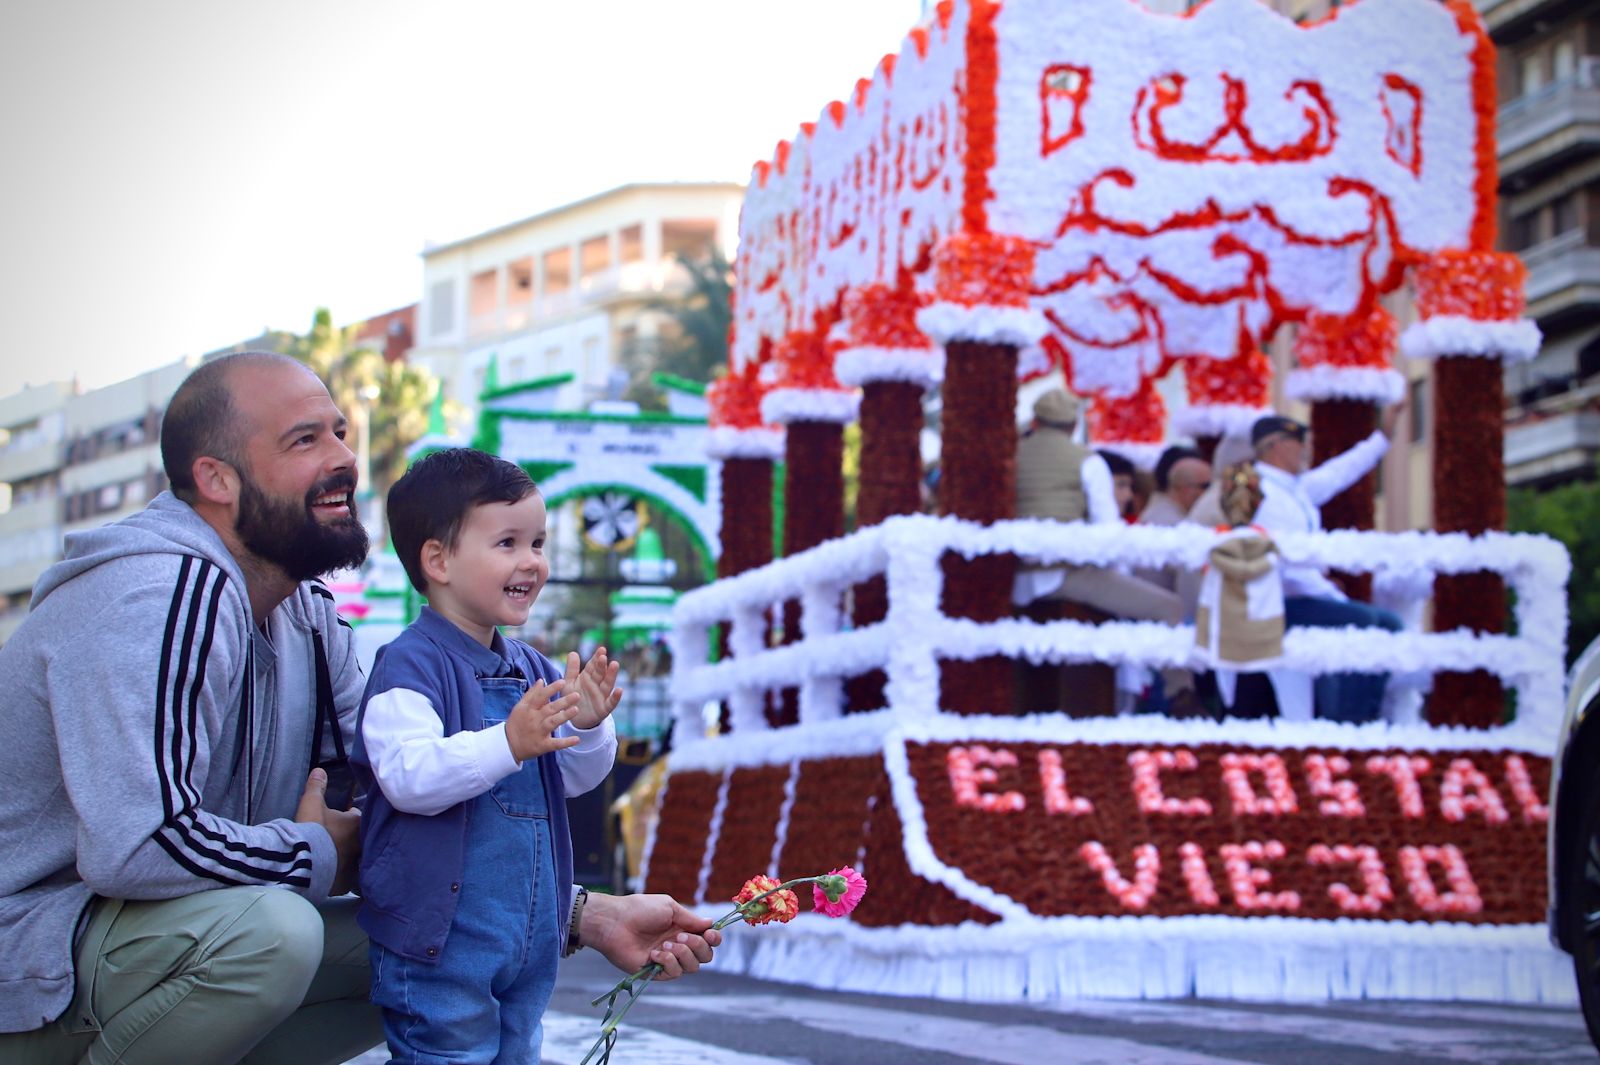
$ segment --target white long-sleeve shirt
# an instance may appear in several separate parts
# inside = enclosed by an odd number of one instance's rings
[[[1318,532],[1323,529],[1319,507],[1352,485],[1378,464],[1389,448],[1389,440],[1380,430],[1342,453],[1297,476],[1267,463],[1255,463],[1261,478],[1263,498],[1252,523],[1272,532]],[[1307,565],[1290,565],[1283,568],[1284,595],[1344,600],[1346,596],[1317,568]]]
[[[1103,457],[1092,452],[1080,465],[1080,482],[1088,508],[1087,524],[1121,523],[1122,518],[1116,503],[1113,477]],[[1059,567],[1019,569],[1014,578],[1012,601],[1016,604],[1025,604],[1050,594],[1060,587],[1064,579],[1063,571]]]
[[[391,688],[368,699],[362,724],[362,735],[375,779],[391,804],[403,812],[430,816],[485,792],[521,767],[512,753],[503,722],[478,731],[463,731],[446,738],[442,719],[426,695],[410,689]],[[613,723],[609,717],[590,730],[579,729],[569,722],[556,729],[556,736],[578,735],[579,744],[556,752],[567,798],[590,791],[606,777],[613,765],[617,743]]]

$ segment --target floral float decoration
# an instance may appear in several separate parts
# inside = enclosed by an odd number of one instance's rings
[[[794,888],[808,884],[812,886],[813,909],[831,918],[846,917],[854,910],[866,893],[866,878],[849,865],[822,875],[796,878],[781,883],[764,874],[748,879],[733,900],[737,906],[713,924],[712,928],[719,931],[739,919],[753,925],[789,922],[799,913],[799,899]],[[608,1004],[600,1035],[579,1065],[608,1065],[622,1019],[663,968],[653,961],[619,981],[607,992],[595,998],[590,1005]]]

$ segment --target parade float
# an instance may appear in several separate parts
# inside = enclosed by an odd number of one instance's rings
[[[1068,996],[1395,997],[1571,1002],[1571,973],[1544,933],[1546,799],[1562,709],[1568,558],[1551,540],[1503,533],[1501,364],[1537,353],[1539,333],[1522,315],[1522,265],[1495,250],[1494,53],[1466,0],[1362,0],[1302,26],[1251,0],[1212,0],[1184,16],[1155,15],[1132,0],[965,0],[941,4],[874,73],[754,168],[741,221],[731,366],[710,391],[709,455],[720,465],[721,578],[674,607],[676,744],[644,873],[645,885],[718,913],[754,869],[782,878],[851,861],[873,884],[872,899],[844,922],[797,919],[777,934],[729,943],[718,964],[822,987],[976,1000],[1042,1000]],[[1345,572],[1432,624],[1404,631],[1291,629],[1282,667],[1305,675],[1362,667],[1423,680],[1427,700],[1360,727],[1315,720],[1171,720],[1158,715],[1090,718],[1076,689],[1044,712],[1016,713],[1015,664],[1193,664],[1192,627],[1012,613],[1011,576],[1018,565],[1202,566],[1218,534],[1205,528],[1112,528],[1013,520],[1017,381],[1055,370],[1090,403],[1090,440],[1146,460],[1170,436],[1214,437],[1247,425],[1268,406],[1271,368],[1261,345],[1292,328],[1298,364],[1285,388],[1310,403],[1319,447],[1336,451],[1367,435],[1404,386],[1394,358],[1430,358],[1437,391],[1434,530],[1375,534],[1370,489],[1332,502],[1323,534],[1277,538],[1284,560]],[[922,394],[943,389],[938,515],[917,514]],[[843,535],[843,426],[860,419],[858,528]],[[1181,368],[1189,403],[1169,417],[1155,382]],[[1406,286],[1418,318],[1402,329],[1382,300]],[[786,502],[775,538],[772,483],[780,476]],[[706,707],[721,706],[722,728],[706,736]]]

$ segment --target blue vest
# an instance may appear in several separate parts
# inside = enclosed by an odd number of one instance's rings
[[[361,905],[357,921],[370,938],[391,951],[423,962],[437,961],[454,918],[464,864],[470,800],[435,815],[408,814],[393,807],[375,784],[359,723],[350,760],[365,796],[362,805]],[[427,695],[441,718],[445,736],[483,728],[481,677],[507,675],[514,666],[531,682],[552,682],[563,675],[551,661],[527,645],[496,634],[494,648],[485,648],[429,607],[425,606],[419,619],[379,652],[360,709],[363,723],[368,697],[393,688],[407,688]],[[568,914],[571,905],[572,851],[561,772],[555,754],[540,755],[559,887],[557,914]],[[560,922],[563,952],[567,928],[564,919]]]

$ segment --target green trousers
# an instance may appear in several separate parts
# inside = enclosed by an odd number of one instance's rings
[[[284,889],[239,887],[207,891],[174,900],[146,901],[98,900],[92,904],[75,954],[76,992],[66,1012],[52,1024],[34,1031],[0,1035],[0,1061],[20,1065],[174,1065],[181,1062],[196,1065],[337,1065],[384,1041],[378,1011],[367,1003],[370,980],[367,938],[355,924],[356,898],[331,899],[319,906]]]

